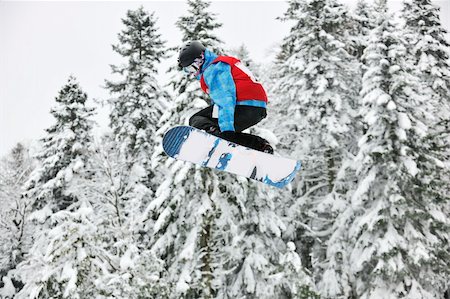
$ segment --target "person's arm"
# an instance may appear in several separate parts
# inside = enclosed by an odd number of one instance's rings
[[[219,62],[212,66],[205,72],[204,77],[206,83],[209,89],[209,95],[211,96],[213,103],[219,107],[218,118],[219,125],[221,132],[230,131],[235,131],[234,124],[234,117],[236,101],[236,87],[231,72],[231,66],[223,62]]]

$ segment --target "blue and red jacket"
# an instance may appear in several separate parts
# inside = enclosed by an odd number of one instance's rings
[[[218,119],[219,125],[221,131],[235,131],[234,124],[234,114],[236,105],[245,105],[265,108],[267,104],[267,95],[262,85],[255,81],[250,71],[236,58],[227,56],[219,56],[208,50],[205,50],[205,60],[200,73],[197,77],[203,90],[210,95],[213,104],[217,105],[219,109]]]

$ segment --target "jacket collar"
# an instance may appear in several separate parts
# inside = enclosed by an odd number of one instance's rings
[[[212,63],[218,56],[218,55],[207,49],[206,49],[204,53],[205,59],[200,72],[196,77],[199,81],[203,73]]]

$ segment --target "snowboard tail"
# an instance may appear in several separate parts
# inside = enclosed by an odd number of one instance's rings
[[[203,167],[211,168],[246,177],[250,179],[256,180],[275,187],[282,188],[288,184],[294,179],[296,174],[300,169],[301,165],[300,161],[298,161],[261,152],[233,143],[195,128],[187,126],[176,126],[165,133],[163,140],[163,148],[167,155],[176,159],[193,163]]]

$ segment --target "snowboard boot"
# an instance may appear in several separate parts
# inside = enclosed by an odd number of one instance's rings
[[[272,147],[268,141],[265,141],[262,145],[260,151],[264,152],[265,153],[272,154],[273,156],[274,152],[274,151]]]

